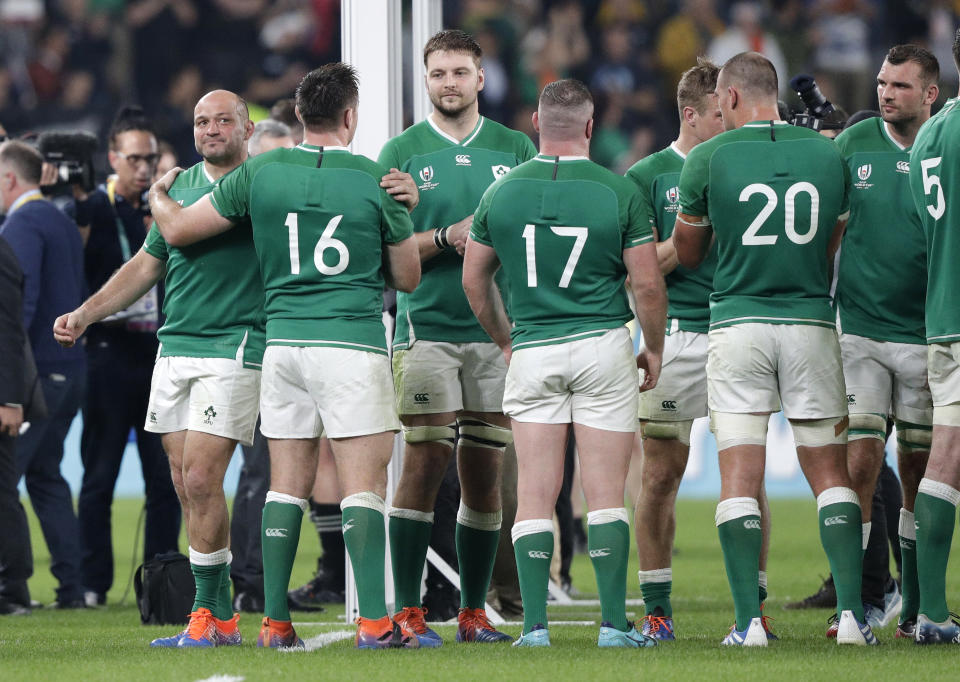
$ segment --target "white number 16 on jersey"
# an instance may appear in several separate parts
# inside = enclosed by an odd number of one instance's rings
[[[321,274],[331,276],[343,272],[349,264],[350,256],[346,244],[340,240],[333,238],[333,234],[341,222],[343,215],[337,215],[330,220],[324,229],[314,249],[314,265]],[[298,214],[289,212],[284,223],[288,228],[291,274],[300,275],[299,237]],[[323,256],[327,249],[333,249],[337,251],[338,257],[336,264],[329,266],[325,264]]]
[[[556,235],[566,237],[575,237],[575,242],[559,281],[559,288],[567,288],[569,284],[582,252],[588,236],[588,227],[550,226],[549,229]],[[538,280],[536,264],[535,237],[536,226],[532,224],[526,224],[522,236],[526,243],[527,287],[538,287]]]

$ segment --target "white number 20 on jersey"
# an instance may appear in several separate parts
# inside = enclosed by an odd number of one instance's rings
[[[549,229],[556,235],[566,237],[574,237],[575,241],[559,282],[559,288],[568,288],[588,236],[588,227],[550,226]],[[532,224],[526,224],[522,236],[526,243],[527,287],[538,287],[538,278],[536,264],[535,236],[536,226]]]
[[[785,220],[784,231],[789,240],[800,245],[806,244],[813,240],[818,228],[818,219],[820,198],[816,186],[808,182],[799,182],[789,186],[784,195],[784,210]],[[753,183],[744,188],[739,196],[739,201],[745,204],[754,194],[760,194],[766,198],[767,202],[742,236],[742,244],[746,246],[772,245],[777,242],[779,234],[762,235],[758,234],[779,203],[778,195],[772,187],[763,183]],[[801,193],[806,193],[810,198],[810,227],[805,233],[798,233],[796,229],[796,196]]]
[[[314,265],[321,274],[331,276],[341,273],[347,268],[350,258],[349,252],[345,243],[333,237],[334,232],[339,225],[344,215],[337,215],[330,220],[323,231],[314,249]],[[288,229],[291,274],[300,274],[299,239],[298,217],[297,213],[289,213],[286,218],[285,225]],[[334,249],[338,255],[338,259],[335,265],[329,266],[324,263],[324,252],[329,249]]]

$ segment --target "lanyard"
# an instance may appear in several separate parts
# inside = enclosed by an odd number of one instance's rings
[[[115,203],[116,199],[116,178],[112,177],[107,181],[106,188],[109,201],[113,214],[118,234],[118,239],[122,255],[123,262],[128,262],[132,256],[129,242],[124,225],[117,212]]]
[[[21,195],[11,206],[7,214],[8,216],[25,204],[32,201],[43,200],[43,195],[38,189],[34,190],[31,190]]]

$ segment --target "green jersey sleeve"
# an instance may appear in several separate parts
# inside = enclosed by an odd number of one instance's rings
[[[489,228],[487,223],[492,185],[484,194],[474,214],[470,233],[472,238],[476,241],[487,246],[493,246],[490,236]]]
[[[211,193],[211,199],[214,207],[223,217],[236,221],[248,216],[250,208],[250,161],[248,160],[231,173],[223,177]]]
[[[645,244],[654,240],[652,228],[652,218],[648,208],[649,204],[644,203],[639,191],[632,191],[625,207],[623,242],[624,249]]]
[[[694,148],[688,155],[681,172],[679,184],[679,195],[680,211],[687,215],[701,217],[708,216],[708,198],[707,194],[708,176],[708,169],[710,156],[707,152],[708,145],[701,144]]]
[[[167,244],[160,233],[155,221],[151,226],[144,241],[143,250],[152,256],[162,261],[167,261],[169,257],[169,253]]]
[[[517,155],[520,162],[525,162],[535,157],[538,153],[532,141],[527,135],[520,133],[520,148],[517,152]]]
[[[405,205],[395,199],[382,188],[380,188],[381,212],[381,231],[384,243],[391,244],[399,243],[413,235],[413,224]]]
[[[398,146],[390,139],[382,148],[379,156],[377,160],[379,164],[388,170],[391,168],[401,168],[402,160],[400,159]]]

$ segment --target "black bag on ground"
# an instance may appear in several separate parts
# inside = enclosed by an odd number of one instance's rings
[[[158,625],[167,624],[187,624],[195,597],[195,584],[188,557],[178,552],[167,552],[147,561],[138,568],[134,577],[134,587],[142,624]]]

